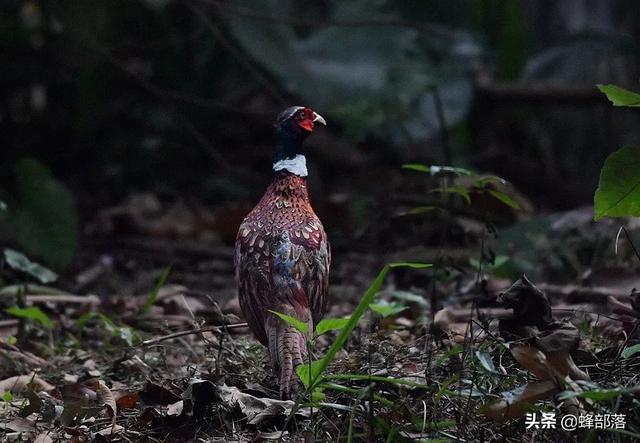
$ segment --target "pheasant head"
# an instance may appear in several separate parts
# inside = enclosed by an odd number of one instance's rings
[[[316,124],[326,125],[324,118],[311,109],[306,107],[298,106],[293,106],[286,109],[279,114],[274,125],[276,136],[276,142],[273,159],[273,170],[278,171],[285,170],[300,176],[307,176],[306,159],[304,155],[303,142],[308,135],[312,133]]]

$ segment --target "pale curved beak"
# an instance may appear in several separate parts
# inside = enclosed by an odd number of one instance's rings
[[[327,124],[324,118],[320,115],[314,112],[314,117],[313,122],[315,123],[319,123],[325,126],[327,125]]]

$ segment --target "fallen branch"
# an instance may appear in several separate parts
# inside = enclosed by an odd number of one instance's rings
[[[148,346],[153,345],[164,341],[185,336],[188,335],[197,334],[205,332],[221,332],[224,330],[237,329],[244,328],[248,327],[248,323],[244,322],[240,323],[218,326],[207,326],[199,328],[183,331],[177,332],[163,336],[143,341],[143,342],[133,347]]]
[[[604,287],[585,287],[574,285],[557,285],[541,283],[537,285],[539,289],[547,293],[547,295],[568,297],[580,299],[606,299],[611,296],[612,296],[620,300],[628,301],[630,298],[630,292],[619,289],[616,289]]]
[[[89,295],[85,296],[69,294],[50,295],[46,294],[36,294],[32,295],[27,295],[26,298],[27,303],[43,303],[76,304],[84,304],[97,305],[101,303],[100,298],[94,295]]]

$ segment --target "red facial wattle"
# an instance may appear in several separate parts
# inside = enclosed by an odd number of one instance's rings
[[[308,108],[304,108],[299,110],[295,116],[296,122],[300,127],[309,132],[312,132],[314,127],[314,123],[313,119],[315,114],[314,111]]]
[[[306,118],[301,120],[297,120],[297,124],[302,128],[309,132],[312,132],[314,125],[313,121],[310,119]]]

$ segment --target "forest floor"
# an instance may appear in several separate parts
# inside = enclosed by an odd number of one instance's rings
[[[302,389],[295,401],[281,401],[263,347],[247,333],[235,297],[230,234],[193,236],[192,220],[155,217],[148,223],[120,207],[106,211],[88,231],[76,266],[53,285],[11,284],[0,291],[3,308],[15,303],[36,307],[44,314],[0,317],[0,441],[152,441],[431,441],[637,441],[640,437],[640,348],[637,331],[640,315],[633,288],[640,288],[640,266],[625,235],[616,240],[619,224],[592,222],[589,208],[523,220],[497,230],[467,219],[447,220],[445,241],[435,246],[415,238],[438,238],[443,225],[414,223],[410,230],[412,241],[398,240],[394,249],[362,248],[363,242],[338,242],[333,254],[330,319],[350,316],[370,286],[376,292],[374,303],[364,314],[313,390]],[[551,309],[553,322],[526,304],[537,296],[528,292],[510,305],[497,296],[518,280],[523,271],[544,294],[542,309]],[[432,263],[429,269],[392,269],[378,292],[374,280],[385,264],[399,261]],[[341,331],[333,330],[314,338],[314,360],[326,354]],[[523,339],[510,338],[504,331],[526,317],[533,320]],[[571,430],[562,429],[561,420],[571,414],[581,421]],[[383,237],[388,226],[362,236]],[[631,239],[639,230],[627,222]]]

